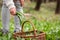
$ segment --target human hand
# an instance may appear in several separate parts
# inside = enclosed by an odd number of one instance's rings
[[[20,4],[23,8],[24,4],[24,0],[18,0],[20,1]]]
[[[15,15],[16,13],[16,8],[12,7],[14,8],[10,8],[10,11],[11,15]]]

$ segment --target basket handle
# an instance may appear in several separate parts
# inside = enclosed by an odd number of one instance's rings
[[[22,28],[21,32],[23,32],[23,28],[25,23],[27,23],[27,22],[31,24],[34,32],[34,35],[36,35],[36,32],[35,27],[33,23],[29,21],[24,21],[22,25]]]
[[[32,25],[34,33],[35,36],[36,34],[36,32],[35,27],[33,23],[29,21],[24,21],[22,24],[22,28],[21,32],[23,33],[23,30],[24,24],[28,22],[29,23]],[[20,21],[21,23],[20,17],[18,16],[20,16],[22,15],[18,13],[20,12],[16,12],[16,14],[18,17]]]

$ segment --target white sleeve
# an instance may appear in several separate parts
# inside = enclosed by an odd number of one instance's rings
[[[13,0],[3,0],[6,5],[9,9],[13,7],[15,7]]]

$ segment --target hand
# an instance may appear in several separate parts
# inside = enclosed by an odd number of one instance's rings
[[[23,8],[24,2],[24,0],[18,0],[20,1],[20,4]]]
[[[10,9],[10,13],[13,15],[17,14],[16,13],[16,7],[15,9],[14,7]]]

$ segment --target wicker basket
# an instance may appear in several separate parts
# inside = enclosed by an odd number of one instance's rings
[[[29,21],[24,21],[23,25],[22,23],[22,28],[21,32],[15,33],[13,35],[14,38],[17,38],[18,37],[26,39],[27,38],[31,38],[31,40],[35,40],[33,39],[38,40],[46,40],[45,36],[46,36],[44,32],[35,30],[35,26],[32,24],[33,23]],[[28,22],[32,25],[33,29],[33,31],[25,32],[23,30],[24,24],[27,22]],[[29,36],[25,34],[31,34],[33,35],[29,35]],[[39,32],[39,34],[36,33]]]

